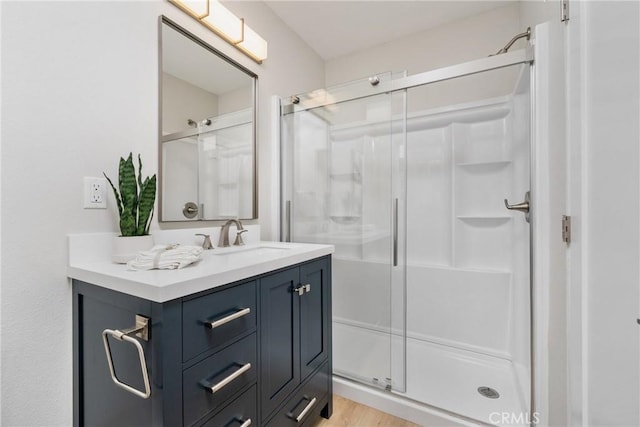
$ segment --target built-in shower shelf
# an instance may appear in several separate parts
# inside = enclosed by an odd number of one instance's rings
[[[511,164],[513,162],[510,160],[496,160],[494,161],[485,161],[469,162],[457,163],[456,166],[467,169],[486,168],[495,168],[497,169],[505,167]]]
[[[496,225],[507,222],[513,218],[510,216],[468,216],[464,216],[456,216],[457,219],[470,223],[496,223]]]
[[[425,269],[439,271],[452,271],[459,272],[478,273],[500,276],[505,275],[509,276],[513,273],[508,269],[471,267],[451,265],[446,265],[421,261],[417,261],[413,259],[409,259],[407,262],[407,268],[417,270]]]
[[[382,230],[375,230],[357,231],[341,230],[339,231],[333,231],[310,234],[300,234],[296,235],[296,241],[308,243],[343,244],[346,245],[362,245],[390,237],[390,232]]]
[[[368,135],[369,136],[386,135],[390,132],[396,133],[402,132],[405,127],[408,132],[441,128],[456,123],[475,123],[500,119],[506,117],[511,111],[511,101],[507,95],[494,98],[448,106],[415,111],[407,114],[406,118],[401,114],[386,115],[382,117],[354,120],[344,124],[334,124],[329,127],[331,137],[336,140],[340,140]]]
[[[341,180],[346,180],[360,182],[362,177],[360,173],[358,172],[348,172],[344,173],[337,173],[329,174],[330,179]]]

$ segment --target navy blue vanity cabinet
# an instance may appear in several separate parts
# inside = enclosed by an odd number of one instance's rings
[[[162,345],[160,337],[162,333],[156,330],[156,326],[152,326],[149,342],[140,341],[144,352],[147,369],[153,377],[151,397],[145,400],[115,386],[110,375],[104,348],[102,334],[105,329],[125,329],[134,325],[136,315],[141,315],[152,319],[156,325],[161,324],[164,313],[147,300],[129,296],[74,280],[73,285],[73,318],[74,426],[94,426],[98,427],[154,425],[158,412],[162,412],[161,404],[165,393],[171,393],[172,387],[157,378],[157,372],[162,371],[163,359],[154,356],[160,352],[157,347]],[[111,340],[111,347],[114,365],[119,379],[139,390],[144,390],[140,363],[137,351],[131,344],[115,343]],[[171,363],[171,351],[163,361]],[[171,311],[174,307],[170,304],[166,307]]]
[[[261,362],[260,378],[261,390],[261,417],[269,426],[300,425],[320,413],[327,418],[332,414],[331,356],[331,321],[330,262],[328,257],[316,260],[263,277],[260,284]]]
[[[304,425],[319,415],[331,416],[331,355],[330,257],[327,256],[276,271],[166,302],[158,303],[73,279],[74,411],[74,426],[119,426],[262,426]],[[132,390],[117,386],[112,379],[103,339],[106,334],[115,376]],[[143,319],[148,319],[147,340],[133,332],[121,335]],[[150,394],[148,398],[139,397],[146,391],[140,354],[144,354]]]
[[[74,426],[197,426],[230,417],[224,424],[236,425],[238,420],[257,422],[257,401],[256,397],[258,362],[257,314],[257,279],[216,288],[212,290],[162,303],[157,303],[74,280]],[[150,319],[148,342],[131,334],[143,348],[151,395],[146,400],[118,386],[112,380],[103,341],[103,330],[124,331],[135,324],[136,314]],[[139,353],[134,344],[109,337],[109,345],[117,379],[142,393],[145,389]]]

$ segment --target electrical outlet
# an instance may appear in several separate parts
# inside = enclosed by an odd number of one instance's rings
[[[84,177],[84,209],[105,209],[107,206],[107,182],[105,178]]]

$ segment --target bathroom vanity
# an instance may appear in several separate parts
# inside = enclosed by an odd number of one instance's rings
[[[245,247],[206,251],[200,263],[181,270],[134,272],[106,261],[74,259],[73,252],[82,251],[82,245],[70,245],[69,276],[73,279],[74,407],[74,426],[270,426],[309,425],[320,415],[329,418],[332,412],[331,309],[331,246],[262,242]]]

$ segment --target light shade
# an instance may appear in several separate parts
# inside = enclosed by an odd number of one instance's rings
[[[169,0],[169,2],[175,5],[188,14],[196,19],[200,19],[207,16],[209,13],[209,0]]]
[[[248,56],[256,62],[260,63],[267,58],[267,42],[248,26],[245,24],[244,19],[237,17],[217,0],[167,0],[197,20],[202,24]]]
[[[205,17],[201,19],[201,23],[233,44],[240,43],[243,39],[243,20],[237,17],[218,1],[214,0],[209,0],[209,14]]]
[[[266,41],[247,25],[245,23],[244,28],[244,40],[237,44],[236,46],[254,59],[259,62],[267,58],[268,50],[268,46]]]

